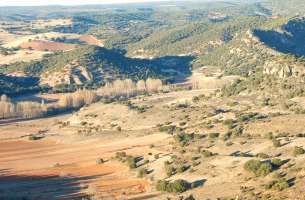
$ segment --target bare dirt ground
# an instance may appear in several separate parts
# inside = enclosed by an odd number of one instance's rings
[[[60,42],[56,42],[39,40],[33,40],[35,41],[25,42],[20,44],[20,47],[24,49],[32,49],[38,51],[65,51],[74,49],[76,45],[74,44],[69,44]]]

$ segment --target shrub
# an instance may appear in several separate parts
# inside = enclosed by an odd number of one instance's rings
[[[202,153],[204,157],[211,157],[215,155],[215,154],[210,151],[206,150],[203,150]]]
[[[159,191],[169,192],[176,193],[181,193],[186,191],[191,188],[191,184],[185,180],[179,179],[172,182],[170,182],[163,180],[159,180],[156,185],[156,189]]]
[[[264,153],[259,153],[255,156],[259,158],[266,159],[270,157],[270,156]]]
[[[96,160],[96,164],[100,165],[98,164],[103,164],[105,162],[102,158],[99,158]]]
[[[194,195],[191,195],[187,197],[183,200],[194,200],[196,199],[192,196]]]
[[[195,134],[193,133],[191,134],[181,133],[177,135],[173,138],[178,142],[181,143],[183,146],[194,140],[194,138]]]
[[[222,136],[222,138],[225,142],[226,141],[231,138],[232,134],[232,132],[230,131],[226,133]]]
[[[167,132],[167,133],[172,135],[174,132],[176,128],[175,126],[171,125],[164,125],[160,127],[159,130],[161,132]]]
[[[193,102],[196,103],[200,101],[200,98],[198,96],[194,96],[192,99]]]
[[[167,191],[167,189],[169,182],[165,180],[159,180],[156,185],[156,189],[159,191]]]
[[[42,138],[41,136],[30,135],[28,139],[32,141],[38,140]]]
[[[232,134],[234,137],[238,137],[242,135],[244,130],[244,127],[241,125],[240,125],[236,127],[232,130]]]
[[[128,156],[126,160],[127,164],[130,169],[133,169],[137,167],[136,162],[137,164],[136,159],[137,158],[130,156]]]
[[[305,150],[301,147],[294,147],[293,154],[295,156],[296,156],[300,155],[305,154]]]
[[[145,176],[147,173],[148,175],[148,172],[146,168],[141,168],[138,172],[138,177],[141,178]]]
[[[187,182],[187,181],[180,179],[179,180],[175,180],[174,182],[170,184],[170,190],[175,193],[179,193],[184,192],[189,189],[190,189],[190,183]]]
[[[235,121],[232,119],[228,119],[224,121],[223,124],[227,126],[228,126],[229,129],[233,129],[235,126]]]
[[[272,189],[280,191],[282,191],[288,188],[289,188],[289,184],[287,180],[283,178],[281,178],[277,180],[274,180],[265,185],[265,189]]]
[[[178,173],[182,173],[186,171],[187,170],[187,166],[186,166],[182,164],[177,167],[177,171]]]
[[[272,140],[273,146],[277,148],[277,147],[281,147],[281,145],[280,140],[274,139]]]
[[[267,132],[269,133],[266,133],[264,137],[267,139],[272,140],[274,137],[272,132]]]
[[[218,138],[220,134],[218,133],[209,133],[209,138],[212,139]]]
[[[271,164],[266,162],[267,163],[264,163],[258,160],[250,160],[246,162],[244,166],[244,169],[253,173],[257,176],[265,176],[272,172],[273,168]]]
[[[171,165],[165,164],[165,172],[168,177],[169,177],[175,174],[176,173],[176,169]]]
[[[275,158],[271,160],[271,164],[272,164],[274,168],[277,168],[284,164],[284,163],[281,159],[277,158]]]
[[[226,143],[226,146],[232,146],[234,143],[230,141]]]
[[[119,159],[117,160],[121,161],[126,158],[127,155],[126,152],[116,152],[116,157],[115,155],[116,159]]]

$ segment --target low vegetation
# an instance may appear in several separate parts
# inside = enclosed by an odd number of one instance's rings
[[[156,185],[156,189],[159,191],[174,193],[181,193],[186,191],[190,189],[191,189],[191,183],[188,182],[182,179],[179,179],[171,182],[163,180],[159,180]]]

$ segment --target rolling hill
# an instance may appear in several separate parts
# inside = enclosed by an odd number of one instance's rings
[[[0,71],[5,74],[23,74],[27,77],[35,77],[39,79],[40,85],[46,85],[52,87],[67,85],[82,86],[87,85],[94,86],[98,86],[110,81],[117,79],[129,78],[133,80],[147,79],[149,77],[157,77],[162,79],[165,81],[173,81],[178,78],[182,78],[190,75],[190,63],[193,58],[188,56],[169,56],[151,60],[149,59],[134,59],[126,57],[121,53],[101,47],[95,46],[80,46],[82,47],[69,51],[63,52],[59,52],[52,54],[45,55],[43,59],[39,61],[28,62],[24,62],[1,66]]]

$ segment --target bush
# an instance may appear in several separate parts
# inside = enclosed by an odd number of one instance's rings
[[[191,188],[191,184],[185,180],[179,179],[172,182],[170,182],[163,180],[158,181],[156,185],[156,189],[159,191],[169,192],[174,193],[181,193],[186,191]]]
[[[170,183],[170,190],[175,193],[179,193],[184,192],[189,189],[190,189],[190,183],[187,182],[187,181],[180,179],[179,180],[175,180],[171,185]]]
[[[102,158],[99,158],[96,160],[96,164],[100,165],[98,164],[103,164],[105,162]]]
[[[267,132],[269,133],[266,133],[264,137],[267,139],[272,140],[274,137],[272,132]]]
[[[206,150],[203,150],[202,153],[204,157],[211,157],[215,155],[215,154],[210,151]]]
[[[141,178],[148,174],[148,172],[146,168],[141,168],[138,172],[138,177]]]
[[[183,200],[194,200],[196,199],[192,196],[194,195],[191,195],[187,197]]]
[[[257,176],[265,176],[272,172],[273,168],[271,164],[266,162],[267,163],[264,163],[258,160],[250,160],[246,162],[244,166],[244,169],[255,174]]]
[[[184,146],[190,142],[194,140],[195,134],[193,133],[191,134],[181,133],[177,135],[173,138],[178,142],[183,146]]]
[[[168,177],[169,177],[175,174],[176,173],[176,169],[171,165],[167,164],[165,164],[165,172]]]
[[[227,126],[228,126],[229,129],[233,129],[235,126],[235,121],[232,119],[228,119],[224,121],[223,124]]]
[[[164,125],[160,127],[159,130],[161,132],[165,132],[172,135],[174,132],[176,128],[175,126],[171,125]]]
[[[209,133],[209,138],[212,139],[218,138],[220,134],[218,133]]]
[[[232,130],[232,134],[234,137],[238,137],[242,135],[244,130],[244,127],[241,125],[240,125],[236,127]]]
[[[271,160],[271,164],[272,164],[274,168],[277,168],[284,164],[284,163],[281,159],[277,158],[275,158]]]
[[[263,153],[258,153],[256,156],[256,157],[264,159],[270,158],[271,157],[267,154]]]
[[[186,171],[188,168],[188,167],[182,164],[181,165],[177,167],[177,171],[178,173],[182,173]]]
[[[133,169],[137,167],[137,163],[136,165],[137,161],[136,163],[136,158],[131,156],[128,156],[126,160],[127,164],[130,169]]]
[[[126,152],[116,152],[116,157],[115,155],[116,159],[117,159],[122,162],[126,163],[129,168],[132,169],[137,168],[137,158],[132,156],[127,155]]]
[[[300,155],[305,154],[305,150],[301,147],[294,147],[293,154],[295,156],[296,156]]]
[[[226,133],[222,136],[222,138],[225,142],[226,141],[230,139],[232,135],[232,132],[230,131]]]
[[[281,178],[277,180],[274,180],[265,185],[265,189],[272,189],[280,191],[282,191],[288,188],[289,188],[289,184],[287,180],[283,178]]]
[[[127,155],[126,152],[116,152],[116,157],[115,155],[116,159],[119,159],[117,160],[121,161],[125,159]]]
[[[274,139],[272,140],[273,146],[277,148],[277,147],[281,147],[281,145],[280,140]]]

